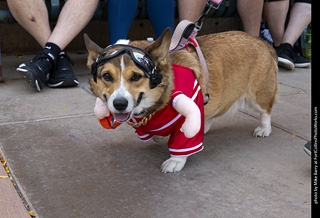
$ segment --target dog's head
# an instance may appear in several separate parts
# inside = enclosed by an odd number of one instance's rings
[[[171,31],[167,28],[158,40],[151,44],[144,41],[128,43],[128,41],[125,46],[123,40],[120,44],[109,46],[104,49],[95,44],[87,35],[84,36],[87,49],[89,53],[87,65],[92,71],[93,77],[90,82],[93,93],[103,101],[105,102],[109,109],[114,115],[116,120],[120,122],[125,122],[134,117],[143,117],[160,109],[166,105],[170,98],[171,92],[173,88],[173,77],[171,65],[169,59],[168,52],[171,40]]]

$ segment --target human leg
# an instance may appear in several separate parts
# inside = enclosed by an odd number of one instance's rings
[[[38,1],[30,0],[26,0],[22,1],[18,0],[7,0],[8,5],[11,12],[14,17],[21,26],[32,35],[41,46],[44,47],[47,41],[51,34],[50,26],[49,25],[48,12],[45,4],[43,0],[36,0]]]
[[[71,42],[88,23],[92,17],[97,7],[98,0],[68,0],[63,7],[59,16],[57,23],[50,36],[47,42],[51,42],[57,45],[62,50]]]
[[[49,24],[48,13],[45,3],[41,0],[35,1],[27,0],[25,1],[9,0],[8,3],[9,8],[13,15],[20,25],[28,31],[37,41],[40,45],[44,48],[47,41],[50,36],[51,32]],[[41,52],[32,60],[30,62],[21,64],[16,70],[22,75],[25,80],[31,84],[37,91],[41,91],[42,87],[46,81],[47,76],[51,71],[53,65],[54,67],[55,57],[60,53],[60,48],[56,48],[53,52],[49,52],[45,53]]]
[[[34,1],[20,1],[10,0],[9,6],[18,22],[28,31],[30,32],[44,49],[39,53],[29,62],[21,64],[17,69],[26,81],[30,83],[33,88],[40,92],[46,81],[48,75],[50,75],[49,81],[50,87],[65,87],[74,86],[79,84],[70,66],[68,57],[65,52],[61,52],[71,41],[89,21],[97,5],[97,0],[86,1],[84,0],[71,0],[67,1],[62,10],[56,26],[52,33],[50,29],[47,10],[46,6],[42,0]]]
[[[207,1],[205,0],[178,0],[178,4],[179,18],[180,22],[182,20],[188,20],[193,22],[193,21],[197,20],[203,11],[205,7]]]
[[[263,0],[237,0],[237,8],[243,24],[244,30],[246,32],[253,36],[258,37],[259,37],[260,24],[261,20],[262,13],[263,7]]]
[[[289,5],[289,0],[277,0],[275,1],[266,1],[264,5],[264,17],[265,21],[267,24],[273,39],[273,42],[275,47],[279,46],[282,41],[283,36],[285,31],[285,21],[287,16]]]
[[[62,50],[73,40],[76,36],[88,23],[92,17],[97,7],[98,0],[68,0],[63,7],[59,16],[57,23],[48,40],[48,42],[58,46]],[[70,65],[72,62],[68,55],[63,51],[57,56],[57,60],[55,66],[55,70],[51,72],[47,85],[52,88],[70,87],[77,86],[79,83]]]
[[[300,36],[306,27],[310,24],[311,20],[311,0],[300,0],[295,2],[291,10],[289,22],[285,33],[283,37],[283,43],[288,43],[292,46]],[[295,63],[295,67],[308,67],[310,66],[310,62],[308,59],[301,56],[295,52],[293,54],[293,59]]]
[[[107,10],[108,22],[109,38],[110,44],[114,44],[117,40],[122,39],[126,39],[129,30],[136,13],[137,8],[138,4],[138,0],[108,0]]]
[[[174,18],[175,4],[174,0],[161,0],[163,1],[155,0],[147,0],[147,9],[149,18],[155,30],[156,34],[158,38],[167,27],[170,27],[173,34],[174,28]]]
[[[311,21],[311,1],[305,0],[299,0],[299,2],[295,2],[291,10],[290,15],[289,22],[282,39],[280,46],[276,48],[278,56],[278,61],[279,65],[290,70],[294,69],[294,67],[309,67],[311,62],[307,59],[301,56],[293,49],[293,45],[297,40],[300,36],[306,27]]]
[[[288,25],[282,40],[282,43],[288,43],[292,45],[295,43],[309,23],[311,22],[311,4],[299,2],[298,3],[294,3],[290,13],[290,17]]]

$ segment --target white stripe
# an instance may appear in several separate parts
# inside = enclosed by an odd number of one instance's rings
[[[124,58],[122,54],[121,59],[120,66],[121,68],[121,86],[123,86],[123,81],[122,80],[123,80],[122,76],[124,75],[122,74],[124,69],[125,69]]]
[[[195,150],[203,145],[202,141],[201,143],[196,146],[190,148],[182,149],[173,149],[169,148],[169,151],[176,152],[186,152],[190,151]]]
[[[47,83],[49,84],[46,84],[50,87],[57,87],[64,83],[64,81],[61,81],[61,82],[54,84]]]
[[[168,127],[178,120],[182,115],[180,114],[175,117],[175,118],[165,125],[159,128],[154,130],[149,130],[153,132],[162,130]]]
[[[54,60],[56,58],[50,53],[46,54],[49,56]]]
[[[198,88],[195,93],[192,97],[191,99],[194,101],[197,96],[199,91],[201,88],[199,85]]]
[[[133,122],[136,123],[137,123],[137,122],[133,116],[132,118]]]
[[[150,136],[150,134],[146,134],[142,136],[139,135],[139,137],[140,139],[145,138],[149,136]]]
[[[195,88],[198,83],[197,79],[195,79],[193,89]]]
[[[152,139],[154,136],[153,136],[148,139],[142,139],[140,138],[141,141],[146,142]]]
[[[203,146],[201,149],[192,153],[185,155],[174,155],[170,154],[172,158],[173,157],[187,157],[197,153],[203,150],[204,148]]]

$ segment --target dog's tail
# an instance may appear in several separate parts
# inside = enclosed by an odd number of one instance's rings
[[[270,68],[273,69],[275,76],[277,79],[278,69],[278,56],[275,50],[268,42],[264,40],[259,38],[265,44],[269,51],[273,61],[273,67]],[[278,102],[279,97],[278,94],[280,90],[278,82],[276,82],[275,93],[273,100],[271,104],[272,105]]]
[[[270,53],[274,60],[277,66],[278,66],[278,57],[276,52],[274,48],[266,41],[262,39],[261,39],[267,47],[268,48]]]
[[[275,68],[274,72],[277,79],[278,69],[278,56],[275,49],[266,41],[264,40],[262,40],[266,45],[269,50],[270,53],[273,59]],[[279,97],[278,94],[280,90],[278,82],[276,84],[276,89],[274,99],[272,103],[272,105],[278,102]]]

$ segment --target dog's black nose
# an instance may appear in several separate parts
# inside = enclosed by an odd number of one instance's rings
[[[113,105],[116,110],[120,111],[120,112],[125,110],[127,108],[128,104],[128,103],[127,99],[123,98],[118,98],[120,99],[116,99],[113,101]]]

